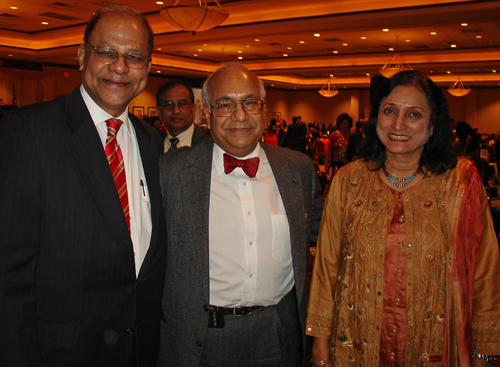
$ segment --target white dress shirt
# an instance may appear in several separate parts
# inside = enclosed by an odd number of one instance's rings
[[[294,280],[289,225],[280,193],[267,157],[258,143],[254,151],[245,158],[260,157],[260,162],[256,177],[251,179],[238,167],[228,175],[224,173],[223,157],[224,151],[214,143],[210,196],[209,223],[210,304],[218,307],[257,306],[265,306],[277,304],[294,286]]]
[[[190,147],[192,142],[192,138],[194,130],[194,124],[190,124],[192,125],[187,129],[175,137],[179,139],[179,141],[176,148],[179,148],[185,146]],[[168,151],[171,145],[170,140],[170,139],[174,137],[168,133],[167,136],[164,141],[164,152]]]
[[[132,123],[128,120],[128,108],[117,118],[122,120],[123,124],[120,128],[117,135],[117,140],[123,156],[126,176],[130,221],[130,233],[134,249],[135,259],[136,276],[137,276],[150,244],[152,228],[151,207],[148,189],[136,136]],[[98,106],[88,94],[82,84],[80,88],[81,93],[99,134],[104,149],[107,136],[107,126],[105,121],[113,117]]]

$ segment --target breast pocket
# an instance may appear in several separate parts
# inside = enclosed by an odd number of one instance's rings
[[[274,259],[282,261],[291,258],[291,253],[290,234],[288,221],[286,215],[278,214],[274,214],[271,216],[272,224],[272,255]]]

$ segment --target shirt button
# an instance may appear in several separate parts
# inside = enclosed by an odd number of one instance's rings
[[[248,210],[247,215],[250,216],[251,214],[250,210],[249,212]]]
[[[246,182],[243,182],[243,186],[246,186]]]
[[[249,245],[249,246],[253,246],[251,245],[253,244],[250,240]]]
[[[252,276],[252,274],[249,274],[250,279]]]

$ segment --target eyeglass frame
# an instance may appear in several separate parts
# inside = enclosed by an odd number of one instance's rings
[[[128,67],[135,70],[141,70],[146,68],[148,64],[151,60],[151,56],[149,56],[142,54],[140,55],[146,58],[146,62],[144,66],[140,68],[136,68],[131,66],[127,63],[127,59],[126,56],[131,55],[132,55],[132,53],[124,54],[120,54],[115,50],[110,48],[110,50],[114,51],[117,55],[115,60],[114,61],[110,63],[106,63],[96,58],[95,50],[100,47],[107,47],[105,46],[101,46],[95,47],[88,42],[86,43],[92,48],[95,60],[105,65],[111,65],[117,62],[118,61],[120,56],[124,58],[124,62],[127,66]]]
[[[219,117],[231,117],[236,111],[238,105],[239,103],[242,107],[243,112],[247,113],[246,114],[254,116],[255,115],[262,114],[264,110],[264,107],[266,103],[264,100],[256,98],[248,98],[244,100],[235,101],[231,100],[224,100],[218,101],[213,105],[209,103],[209,106],[214,109],[213,110],[214,114]],[[215,104],[223,102],[228,102],[226,101],[234,102],[235,106],[233,111],[230,115],[224,116],[219,116],[216,111]],[[250,113],[247,112],[244,107],[242,102],[249,101],[249,100],[253,100],[262,102],[262,104],[261,108],[259,112],[254,114]],[[211,112],[210,109],[209,112]]]
[[[185,111],[195,103],[192,103],[188,100],[183,99],[175,103],[171,101],[165,101],[171,103],[172,107],[171,111],[170,109],[169,111],[166,106],[161,106],[163,105],[158,106],[158,107],[167,111],[170,112],[174,111],[176,106],[177,106],[179,110]],[[184,106],[180,106],[179,103],[181,102],[184,101],[188,102],[189,103]]]

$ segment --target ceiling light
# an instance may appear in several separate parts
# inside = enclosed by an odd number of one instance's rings
[[[194,54],[195,57],[199,56],[197,55],[199,54]]]
[[[336,50],[333,51],[334,54],[338,54],[338,51]]]
[[[451,74],[451,71],[448,71],[445,73],[450,74]]]
[[[468,23],[461,23],[461,26],[465,27],[468,26]]]
[[[254,39],[255,42],[259,42],[261,40],[259,39]]]
[[[391,47],[387,49],[390,51],[394,51],[394,48]]]
[[[329,80],[328,80],[326,84],[318,91],[322,96],[327,97],[332,97],[338,94],[339,92],[335,86],[331,84]]]
[[[437,33],[435,32],[430,32],[431,35],[437,35]]]
[[[387,78],[390,78],[397,73],[406,70],[414,70],[396,51],[395,55],[391,59],[387,64],[386,64],[379,70],[381,74]],[[398,39],[398,35],[396,35],[397,42],[396,43],[396,49],[397,51]]]
[[[204,43],[203,46],[208,46],[208,44]]]
[[[315,37],[320,37],[320,34],[319,33],[315,33],[314,36]]]
[[[300,44],[304,44],[306,42],[304,41],[299,41]]]
[[[158,69],[157,73],[161,73],[160,69],[159,71]]]
[[[238,59],[241,60],[244,58],[240,56],[239,55]]]
[[[242,53],[242,51],[240,50],[238,50],[237,53]]]
[[[450,46],[451,48],[455,48],[458,46],[455,44],[451,44]]]
[[[41,22],[42,25],[47,25],[50,23],[46,22]]]
[[[162,49],[161,48],[157,48],[157,51],[161,51]]]
[[[202,52],[204,50],[200,49],[197,49],[198,52]]]
[[[244,47],[249,48],[250,48],[250,45],[247,45]]]
[[[283,55],[284,57],[288,57],[288,54],[284,53]]]
[[[274,84],[271,84],[272,87],[274,87]]]
[[[157,1],[156,4],[158,5],[162,5],[165,3],[162,1]]]
[[[467,95],[472,90],[465,84],[464,84],[459,76],[458,80],[447,90],[450,94],[457,97],[461,97]]]
[[[406,39],[406,40],[404,41],[408,43],[412,41],[408,39]]]
[[[361,37],[362,40],[366,40],[368,38],[366,37]]]
[[[348,46],[348,44],[346,43],[341,44],[344,46]]]
[[[17,10],[18,8],[14,6],[11,6],[10,9]]]
[[[496,70],[492,70],[493,73],[496,73],[498,71]]]
[[[382,29],[383,32],[389,32],[389,29]]]
[[[291,47],[287,47],[288,50],[291,50],[293,48]]]
[[[229,15],[228,11],[224,10],[216,0],[215,1],[218,7],[214,6],[208,6],[206,0],[199,0],[199,5],[177,5],[179,0],[177,0],[174,5],[162,8],[159,13],[163,18],[175,28],[193,32],[211,29],[219,25],[227,19]]]
[[[333,77],[333,74],[330,74],[330,77]]]
[[[13,57],[15,55],[12,54],[8,54],[8,57]]]
[[[476,37],[475,35],[475,38],[480,39],[483,37],[481,35],[477,35]]]
[[[366,76],[370,76],[370,73],[366,73]]]

